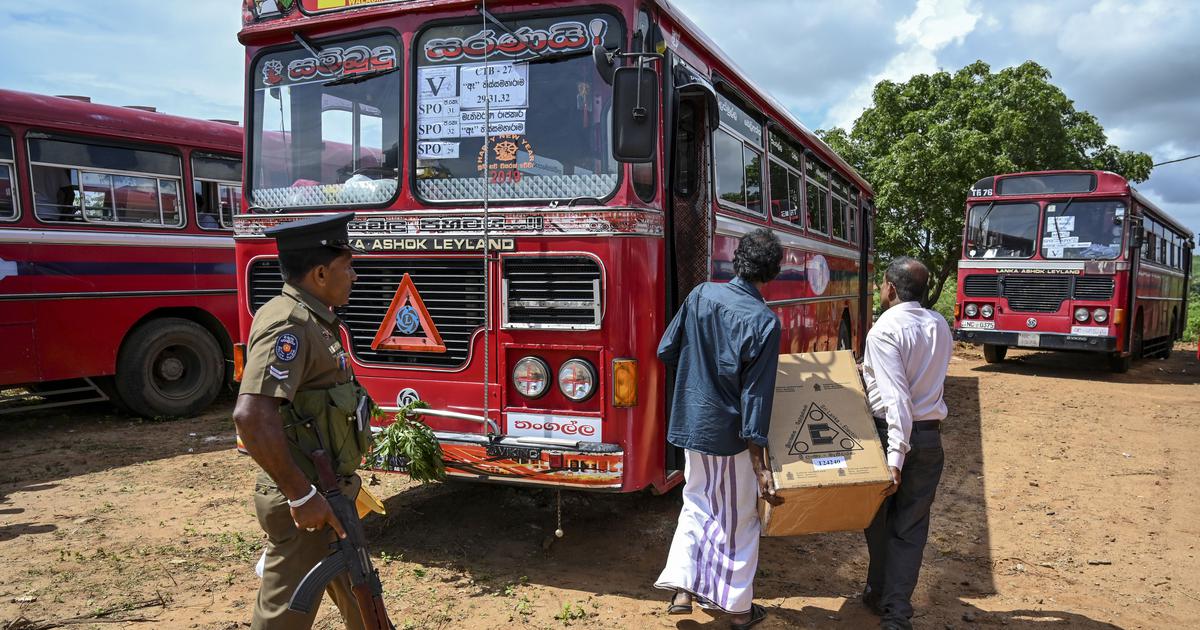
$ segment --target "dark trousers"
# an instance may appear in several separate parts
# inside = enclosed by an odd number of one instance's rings
[[[917,582],[929,529],[930,511],[943,468],[944,460],[940,430],[922,428],[928,425],[915,425],[910,438],[910,446],[901,471],[901,483],[897,492],[884,500],[874,519],[865,531],[870,558],[867,580],[868,593],[878,596],[884,619],[907,620],[913,616],[911,597]],[[882,444],[887,445],[886,425],[877,420],[876,425]]]

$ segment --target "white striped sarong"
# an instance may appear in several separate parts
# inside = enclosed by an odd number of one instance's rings
[[[656,588],[688,591],[702,607],[719,609],[727,613],[740,614],[750,611],[753,595],[753,582],[757,568],[761,528],[757,510],[758,488],[748,450],[733,456],[715,456],[685,450],[683,506],[665,567],[655,584]]]

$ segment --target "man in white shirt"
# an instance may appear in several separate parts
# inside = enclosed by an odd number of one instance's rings
[[[943,468],[944,459],[939,428],[948,411],[943,398],[943,387],[952,351],[951,331],[942,315],[922,307],[920,300],[927,296],[928,269],[916,259],[901,256],[889,265],[879,292],[884,311],[868,333],[862,369],[869,403],[886,455],[892,483],[884,492],[886,497],[871,525],[865,531],[871,560],[862,602],[882,617],[881,627],[885,630],[910,630],[913,611],[910,599],[916,584],[928,533],[930,511]]]

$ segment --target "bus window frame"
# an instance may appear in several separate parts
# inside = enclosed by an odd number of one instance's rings
[[[832,193],[831,189],[833,169],[824,165],[822,161],[812,157],[810,153],[805,153],[805,175],[804,180],[806,229],[809,233],[818,235],[831,240],[831,203]],[[811,225],[808,199],[808,189],[810,185],[817,187],[819,197],[822,189],[825,193],[824,214],[826,231],[822,232]],[[825,176],[830,177],[830,184],[823,185],[808,175],[810,163],[819,176],[823,168]]]
[[[797,191],[796,221],[776,216],[773,207],[768,214],[773,225],[803,231],[806,227],[807,219],[804,196],[804,149],[796,149],[803,146],[781,128],[774,120],[770,120],[766,126],[767,142],[765,148],[767,155],[767,184],[763,187],[766,194],[764,208],[770,206],[775,200],[771,187],[775,184],[769,172],[773,163],[782,167],[788,178],[787,187],[790,193],[791,185],[791,177],[795,176],[799,184]],[[777,134],[785,150],[796,151],[799,162],[799,166],[793,164],[782,155],[772,149],[772,134]]]
[[[848,219],[850,199],[850,185],[840,173],[831,169],[832,174],[829,192],[829,236],[831,240],[846,243],[851,243],[849,232]],[[841,201],[841,219],[843,236],[838,236],[835,232],[835,228],[833,219],[835,215],[834,207],[836,201]],[[839,195],[839,190],[844,193]]]
[[[164,229],[182,231],[188,227],[187,199],[181,199],[180,220],[176,226],[160,222],[163,216],[161,179],[173,180],[177,182],[178,197],[184,197],[184,160],[179,148],[173,146],[120,142],[97,136],[60,134],[39,129],[36,133],[26,132],[24,146],[31,192],[37,193],[33,188],[33,170],[35,166],[70,169],[79,172],[77,190],[82,197],[83,173],[137,177],[155,180],[159,206],[160,224],[115,221],[91,220],[81,211],[81,221],[61,221],[49,220],[38,214],[35,201],[33,215],[38,223],[49,225],[77,225],[133,227],[141,229]],[[167,174],[97,168],[89,166],[33,161],[30,141],[44,139],[132,150],[142,150],[169,155],[177,160],[180,175],[172,176]],[[114,199],[114,213],[116,208]]]
[[[13,203],[13,213],[11,217],[0,216],[0,223],[18,222],[22,216],[22,212],[20,180],[20,171],[17,165],[17,136],[8,128],[0,125],[0,137],[8,137],[12,160],[0,159],[0,167],[7,167],[9,171],[10,190]]]
[[[195,209],[197,227],[202,230],[222,232],[234,230],[234,226],[232,220],[226,225],[224,214],[218,209],[217,215],[219,227],[206,227],[201,224],[199,216],[201,211],[197,205]],[[196,192],[194,189],[196,182],[209,183],[218,185],[218,195],[223,187],[226,190],[233,188],[242,189],[241,182],[234,182],[226,180],[219,180],[192,176],[193,188],[192,197],[196,197]],[[231,203],[232,215],[236,215],[238,213]]]
[[[391,198],[384,202],[373,204],[324,204],[312,206],[287,206],[281,209],[287,213],[319,211],[332,208],[352,210],[379,210],[393,207],[402,196],[404,185],[404,156],[397,154],[397,167],[396,188]],[[253,191],[253,186],[246,186],[253,182],[254,167],[247,168],[247,164],[255,164],[254,155],[255,147],[254,108],[255,90],[251,81],[246,89],[244,106],[249,118],[245,123],[245,147],[243,155],[243,198]],[[342,32],[310,41],[319,48],[340,43],[382,34],[394,37],[396,45],[395,49],[400,56],[406,49],[402,34],[394,28],[383,26],[374,26],[365,30]],[[403,65],[397,72],[402,73],[398,98],[400,113],[397,119],[398,142],[402,144],[405,140],[404,111],[407,95],[404,91],[406,84],[402,74],[408,72],[407,60],[401,56],[397,61]],[[258,51],[249,62],[247,72],[254,73],[263,57],[283,51],[300,50],[302,46],[294,41],[274,46],[267,46]],[[254,206],[251,199],[249,205]]]
[[[417,114],[416,97],[419,92],[419,69],[418,62],[421,40],[428,29],[449,26],[458,26],[476,21],[478,17],[453,16],[432,19],[422,22],[419,28],[413,30],[410,45],[404,48],[408,56],[405,71],[407,75],[405,86],[410,90],[410,94],[402,94],[402,110],[406,107],[404,97],[412,97],[412,106],[401,112],[401,120],[410,129],[411,139],[406,136],[402,125],[400,141],[403,146],[403,162],[408,164],[407,175],[403,177],[407,184],[412,199],[426,207],[482,207],[484,199],[429,200],[420,194],[417,175]],[[526,18],[558,18],[603,13],[620,25],[622,45],[630,45],[633,35],[622,12],[612,5],[583,4],[540,11],[535,8],[504,14],[501,18],[508,26]],[[606,195],[595,199],[601,205],[606,205],[626,189],[627,181],[625,163],[617,161],[615,184]],[[516,199],[488,199],[488,206],[511,207],[549,204],[553,202],[563,202],[561,198],[530,198]],[[660,162],[664,133],[656,132],[658,147],[655,152],[654,163]],[[654,187],[656,199],[659,181],[656,173]],[[664,79],[660,76],[658,90],[662,91]],[[635,189],[633,195],[641,199]],[[633,176],[630,169],[629,180]]]

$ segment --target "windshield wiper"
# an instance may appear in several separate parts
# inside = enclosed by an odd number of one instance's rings
[[[378,77],[393,73],[398,71],[401,67],[397,66],[392,68],[382,69],[342,76],[338,78],[323,82],[322,86],[336,86],[360,83]]]
[[[545,54],[541,54],[525,62],[530,65],[545,63],[553,63],[586,56],[590,56],[592,54],[591,50],[583,50]]]
[[[532,48],[529,41],[524,37],[520,35],[493,15],[480,5],[478,8],[479,13],[489,22],[493,24],[511,36],[524,44],[529,52],[533,53],[538,59],[546,56]],[[588,54],[591,54],[589,49]]]
[[[1051,222],[1054,226],[1055,238],[1059,243],[1059,248],[1064,249],[1061,244],[1062,240],[1061,234],[1059,230],[1059,222],[1056,220]],[[1063,208],[1061,213],[1056,213],[1055,219],[1064,215],[1067,210],[1073,202],[1075,198],[1071,196],[1067,201]],[[1047,217],[1048,221],[1052,217]]]

